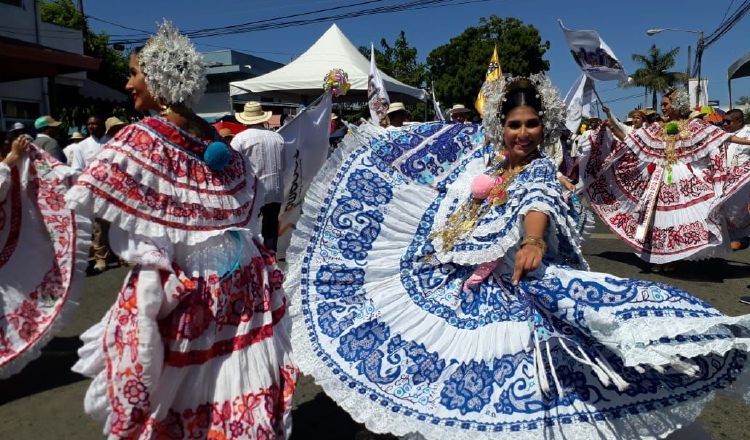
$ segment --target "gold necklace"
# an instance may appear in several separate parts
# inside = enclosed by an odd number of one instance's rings
[[[662,137],[665,143],[665,156],[667,164],[667,184],[672,184],[672,166],[678,162],[677,152],[675,150],[675,144],[680,140],[689,139],[689,130],[687,129],[689,121],[683,120],[675,122],[662,123],[663,132]]]
[[[528,165],[528,163],[507,169],[504,165],[490,175],[498,179],[486,199],[487,203],[484,203],[485,199],[479,199],[473,198],[465,203],[455,212],[451,214],[444,228],[431,234],[427,239],[432,240],[438,236],[442,241],[443,252],[453,249],[457,241],[471,233],[475,228],[481,217],[489,211],[489,207],[498,207],[508,202],[507,190],[515,179]]]

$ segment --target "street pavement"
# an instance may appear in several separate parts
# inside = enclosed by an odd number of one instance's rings
[[[128,268],[113,268],[102,274],[88,277],[75,318],[44,350],[41,357],[27,366],[22,372],[0,383],[0,439],[21,439],[40,440],[75,439],[79,440],[102,439],[101,426],[83,413],[83,398],[90,380],[69,371],[77,358],[76,350],[80,344],[77,336],[99,320],[113,301]],[[648,266],[631,253],[629,248],[599,224],[594,233],[584,246],[585,253],[593,270],[617,275],[668,283],[684,289],[707,301],[729,316],[750,313],[750,306],[739,303],[739,296],[750,295],[750,249],[734,253],[724,260],[684,263],[676,272],[668,274],[650,273]],[[362,440],[395,438],[390,436],[374,435],[355,422],[317,387],[309,377],[302,377],[295,399],[293,439],[351,439]],[[750,439],[750,405],[724,398],[717,398],[705,408],[698,421],[713,440],[737,440]]]

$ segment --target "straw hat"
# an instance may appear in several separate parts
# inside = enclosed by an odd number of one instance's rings
[[[247,125],[253,125],[263,123],[271,119],[272,113],[271,111],[264,112],[259,101],[252,101],[245,104],[242,112],[235,112],[235,118],[241,123]]]
[[[406,108],[402,102],[391,102],[388,108],[387,114],[389,114],[394,113],[398,111],[402,111],[407,112]]]
[[[116,128],[122,127],[128,124],[116,117],[113,116],[108,118],[105,122],[105,134],[109,136],[111,136],[111,132]]]
[[[688,119],[690,119],[691,120],[697,118],[702,118],[707,115],[698,110],[694,110],[689,114]]]
[[[75,132],[74,131],[70,137],[70,140],[76,140],[76,141],[84,139],[84,137],[80,132],[76,131]]]
[[[451,116],[454,114],[466,113],[470,113],[470,110],[466,108],[463,104],[456,104],[452,106],[452,107],[448,112],[449,116]]]

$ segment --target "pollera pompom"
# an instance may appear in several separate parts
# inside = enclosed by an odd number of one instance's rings
[[[492,189],[497,183],[497,179],[484,174],[480,174],[475,177],[472,181],[471,188],[471,192],[474,199],[481,200],[486,199],[489,195]]]
[[[204,160],[209,168],[214,171],[221,171],[229,162],[231,158],[231,152],[229,147],[224,142],[214,141],[208,145],[204,153]]]

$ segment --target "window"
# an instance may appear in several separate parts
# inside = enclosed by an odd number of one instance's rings
[[[39,102],[10,100],[4,99],[2,102],[0,115],[1,127],[7,131],[16,122],[22,122],[28,127],[33,127],[33,123],[40,114],[40,106]]]

